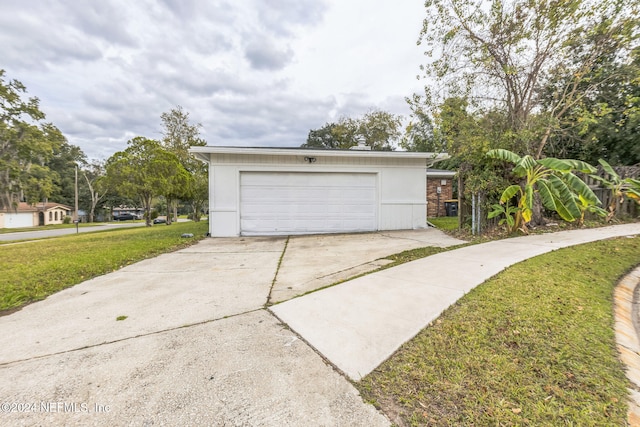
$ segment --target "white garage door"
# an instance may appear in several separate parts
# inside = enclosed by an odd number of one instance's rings
[[[264,172],[242,172],[240,178],[240,208],[241,234],[246,235],[275,235],[373,231],[377,229],[377,182],[376,175],[371,173],[304,173]]]
[[[30,227],[34,226],[33,219],[33,213],[6,213],[5,216],[5,228],[13,228]]]

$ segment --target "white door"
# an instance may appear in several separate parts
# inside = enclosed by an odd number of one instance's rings
[[[277,235],[373,231],[377,229],[377,184],[376,173],[318,173],[274,172],[242,172],[240,176],[240,219],[241,235]]]

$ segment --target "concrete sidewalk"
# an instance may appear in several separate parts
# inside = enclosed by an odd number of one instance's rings
[[[640,234],[640,222],[593,229],[568,231],[539,235],[533,235],[490,242],[442,253],[358,278],[354,280],[272,306],[271,311],[350,378],[357,381],[369,373],[467,292],[507,267],[531,257],[569,246],[615,237]]]

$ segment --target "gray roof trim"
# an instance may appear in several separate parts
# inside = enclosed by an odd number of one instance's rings
[[[254,147],[205,146],[196,146],[190,148],[189,152],[193,154],[199,159],[204,161],[208,161],[211,154],[230,154],[253,155],[274,155],[297,156],[301,155],[323,157],[351,157],[355,158],[362,157],[406,158],[431,160],[430,164],[449,158],[447,153],[408,152],[404,151],[380,151],[348,150],[326,150],[320,149],[286,148]]]

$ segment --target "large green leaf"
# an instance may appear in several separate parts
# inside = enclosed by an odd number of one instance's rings
[[[526,155],[520,159],[520,160],[516,165],[513,170],[518,176],[523,176],[527,174],[527,172],[534,170],[537,165],[536,161],[531,155]]]
[[[488,214],[486,218],[491,219],[502,214],[506,212],[504,206],[503,206],[499,204],[494,204],[493,206],[492,204],[492,209]]]
[[[588,206],[586,210],[601,217],[606,217],[608,214],[608,212],[602,208],[597,206]]]
[[[632,178],[626,178],[624,181],[629,184],[635,187],[639,190],[640,190],[640,180]]]
[[[500,199],[500,203],[505,203],[512,199],[515,195],[522,192],[521,187],[518,185],[513,184],[515,185],[511,185],[504,190],[502,194]]]
[[[562,178],[576,194],[582,197],[588,204],[593,205],[600,205],[601,202],[589,187],[584,181],[572,173],[569,172],[562,175]]]
[[[597,181],[602,184],[606,188],[611,189],[616,186],[614,185],[609,181],[597,175],[589,175],[591,178]]]
[[[617,183],[621,181],[620,177],[610,165],[609,163],[602,159],[597,160],[601,165],[606,173],[611,176],[611,182],[613,183]]]
[[[537,184],[538,191],[539,193],[544,207],[552,211],[557,211],[557,208],[553,191],[553,188],[550,182],[546,179],[540,179]]]
[[[543,159],[539,159],[538,162],[547,168],[556,171],[571,171],[571,165],[566,161],[561,159],[553,158],[545,158]]]
[[[519,155],[508,150],[502,149],[494,149],[487,152],[486,155],[491,158],[507,161],[515,164],[519,163],[521,159]]]
[[[564,220],[573,221],[581,217],[581,210],[576,202],[574,194],[564,181],[554,175],[552,175],[548,178],[557,194],[556,205],[558,209],[557,211]]]
[[[571,159],[564,159],[565,162],[569,163],[570,166],[572,171],[576,171],[586,173],[596,173],[597,169],[593,166],[590,164],[583,161]]]
[[[625,191],[626,196],[634,200],[638,203],[640,203],[640,191],[632,188],[630,188]]]
[[[570,159],[546,158],[538,160],[538,164],[539,163],[550,169],[555,171],[562,172],[578,171],[586,173],[594,173],[598,170],[586,162]]]

